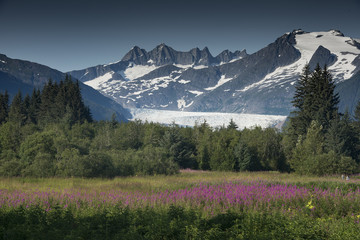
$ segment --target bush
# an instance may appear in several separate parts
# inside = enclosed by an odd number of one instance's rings
[[[142,150],[138,150],[135,155],[134,164],[135,172],[138,174],[148,175],[161,174],[171,175],[179,172],[179,166],[168,157],[168,153],[165,148],[158,147],[154,147],[148,146]]]

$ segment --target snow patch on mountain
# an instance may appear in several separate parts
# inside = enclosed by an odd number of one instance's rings
[[[339,82],[349,79],[354,74],[353,71],[357,68],[352,63],[356,57],[360,54],[360,50],[353,45],[353,41],[351,38],[342,36],[339,32],[333,30],[328,32],[319,32],[303,33],[300,31],[294,33],[302,33],[296,35],[296,44],[293,46],[301,52],[301,58],[294,63],[284,66],[279,67],[259,81],[251,84],[239,90],[235,90],[238,92],[245,92],[254,88],[264,89],[290,82],[293,85],[294,78],[300,75],[304,69],[305,65],[309,63],[313,55],[320,45],[329,50],[331,53],[336,55],[338,60],[334,64],[328,68],[334,78],[338,79]]]
[[[158,68],[157,66],[153,65],[136,65],[132,63],[130,63],[128,68],[126,68],[126,70],[119,73],[126,79],[131,80],[133,80],[139,78],[145,75]]]
[[[353,45],[353,41],[350,37],[346,37],[339,35],[337,31],[330,31],[328,32],[314,32],[296,35],[296,43],[295,47],[301,52],[301,65],[305,66],[305,64],[309,62],[312,56],[316,50],[320,45],[329,50],[333,54],[337,56],[338,61],[328,68],[333,75],[335,79],[337,77],[341,81],[349,79],[353,74],[356,67],[352,63],[356,57],[360,54],[360,49],[359,49]]]
[[[193,64],[186,65],[178,64],[173,64],[174,66],[179,68],[186,69],[194,67],[193,66]]]
[[[114,73],[115,72],[111,71],[101,76],[89,81],[83,82],[87,85],[95,89],[101,89],[103,84],[106,84],[112,77]]]
[[[226,78],[226,76],[224,75],[222,75],[218,82],[215,86],[211,87],[205,88],[205,90],[210,91],[211,91],[228,82],[232,80],[232,78]]]
[[[195,97],[196,97],[204,93],[205,92],[197,91],[188,90],[188,92],[189,92],[196,95]]]
[[[192,67],[195,69],[201,69],[208,68],[208,66],[204,65],[199,65]]]
[[[193,103],[193,101],[192,101],[188,104],[186,104],[186,100],[185,102],[184,98],[180,98],[182,99],[178,99],[177,102],[178,109],[182,111],[186,108],[190,107]]]
[[[245,114],[233,113],[202,112],[193,112],[160,110],[146,109],[130,109],[131,113],[133,116],[133,120],[138,119],[144,121],[155,122],[163,124],[170,124],[175,123],[184,126],[190,126],[192,127],[205,121],[212,127],[218,127],[227,126],[231,120],[231,119],[238,125],[239,129],[250,128],[255,126],[259,126],[263,128],[275,126],[285,121],[286,116],[276,115]]]
[[[180,84],[186,84],[192,82],[189,80],[182,80],[178,81]]]

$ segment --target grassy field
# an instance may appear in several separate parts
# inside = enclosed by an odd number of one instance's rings
[[[105,179],[53,178],[49,179],[23,178],[0,178],[0,239],[358,239],[360,235],[360,179],[353,175],[349,181],[342,180],[340,176],[318,177],[310,177],[272,172],[242,173],[224,172],[209,172],[185,170],[179,174],[171,176],[138,176],[125,178]]]

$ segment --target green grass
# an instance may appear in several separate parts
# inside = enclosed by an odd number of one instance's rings
[[[140,208],[133,208],[117,205],[104,205],[97,208],[82,207],[79,211],[72,207],[67,208],[54,204],[50,210],[37,205],[13,207],[0,206],[0,239],[342,239],[359,239],[360,233],[360,213],[357,206],[352,206],[350,201],[341,201],[323,198],[312,202],[317,208],[313,211],[306,207],[309,199],[301,200],[290,208],[279,205],[277,209],[262,208],[245,210],[233,209],[223,212],[207,215],[200,209],[172,205]],[[288,184],[300,186],[310,189],[319,188],[335,192],[340,190],[344,193],[355,191],[360,185],[360,180],[354,177],[349,181],[342,180],[339,176],[317,177],[303,176],[273,172],[245,172],[241,173],[227,172],[183,171],[179,174],[171,176],[139,176],[108,179],[56,178],[0,178],[0,189],[12,192],[55,191],[61,192],[67,189],[85,193],[89,191],[102,192],[117,190],[124,192],[138,192],[147,193],[168,191],[189,188],[199,183],[219,184],[224,182],[239,181],[260,181],[272,184]]]
[[[0,178],[0,189],[17,190],[25,191],[34,189],[43,190],[51,189],[56,190],[68,189],[69,188],[81,190],[96,189],[101,190],[116,189],[126,191],[140,191],[145,192],[169,190],[175,190],[191,186],[197,183],[203,182],[214,183],[219,183],[225,181],[238,181],[263,180],[274,183],[279,183],[298,184],[306,186],[315,185],[325,188],[330,187],[332,188],[348,186],[358,186],[360,179],[354,178],[349,181],[341,180],[340,176],[316,177],[274,172],[244,172],[240,173],[230,172],[185,171],[182,171],[180,174],[168,176],[160,175],[152,176],[119,177],[112,179],[104,179],[96,178],[92,179],[80,178],[17,178],[13,177],[7,178],[4,177]]]
[[[165,176],[163,175],[151,176],[118,177],[113,179],[106,179],[96,178],[92,179],[82,178],[20,178],[12,177],[8,178],[4,177],[0,177],[0,189],[17,190],[28,190],[37,189],[42,190],[49,189],[60,190],[68,188],[87,190],[88,189],[97,189],[101,190],[112,189],[117,189],[127,191],[133,191],[137,190],[146,192],[168,190],[174,190],[190,186],[200,182],[219,183],[224,181],[263,180],[275,183],[301,184],[303,185],[316,184],[323,187],[327,187],[331,186],[333,188],[350,185],[356,185],[360,184],[360,179],[352,179],[349,181],[341,180],[340,176],[316,177],[274,172],[244,172],[240,173],[228,172],[184,171],[177,175]]]

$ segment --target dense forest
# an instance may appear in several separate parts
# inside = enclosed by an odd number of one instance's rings
[[[259,127],[240,130],[233,121],[220,128],[211,128],[206,122],[200,123],[193,127],[181,127],[175,124],[168,126],[150,122],[133,121],[119,124],[116,120],[93,122],[89,109],[83,103],[79,86],[68,77],[58,84],[51,81],[41,90],[34,90],[32,95],[23,98],[20,91],[9,105],[9,97],[6,92],[0,94],[0,176],[73,177],[108,177],[137,175],[174,174],[184,168],[225,171],[294,171],[300,174],[324,175],[329,174],[351,174],[359,171],[360,131],[360,104],[353,117],[347,113],[339,114],[337,106],[339,100],[333,80],[326,67],[317,66],[312,72],[307,65],[297,84],[293,103],[295,110],[290,116],[282,131],[272,128],[263,129]]]

